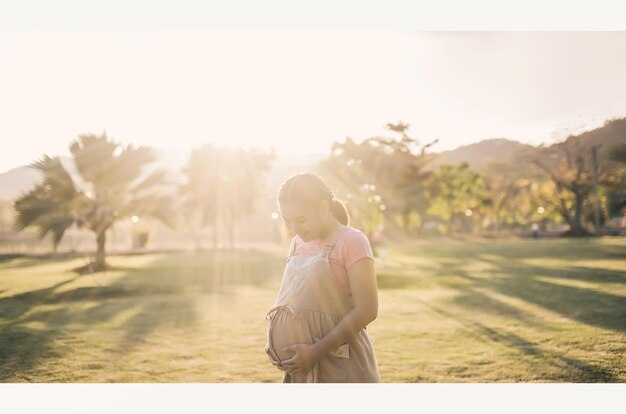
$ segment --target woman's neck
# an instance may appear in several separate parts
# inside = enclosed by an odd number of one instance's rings
[[[325,240],[327,239],[342,227],[342,225],[336,218],[332,217],[326,227],[322,231],[319,238],[321,240]]]

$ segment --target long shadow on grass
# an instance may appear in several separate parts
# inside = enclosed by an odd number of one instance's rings
[[[582,280],[595,283],[623,283],[623,273],[602,269],[592,269],[575,266],[568,266],[561,269],[555,269],[551,267],[533,266],[512,260],[492,260],[493,269],[483,271],[488,277],[477,278],[460,269],[452,270],[456,275],[470,279],[474,286],[490,289],[499,293],[535,304],[564,316],[583,323],[620,332],[626,332],[626,297],[620,296],[585,288],[563,285],[542,280],[542,277],[557,277],[561,279]]]
[[[537,345],[513,333],[494,329],[483,324],[463,317],[458,314],[452,314],[438,307],[419,299],[415,299],[420,303],[434,312],[446,318],[456,320],[472,332],[475,332],[494,342],[514,348],[525,355],[537,360],[542,365],[546,364],[560,367],[566,374],[554,380],[564,380],[570,382],[612,382],[616,381],[615,375],[601,367],[586,363],[582,361],[562,355],[553,351],[543,350]]]
[[[13,269],[21,269],[38,266],[42,264],[59,263],[65,262],[71,259],[82,259],[86,265],[89,261],[91,256],[87,254],[71,253],[59,253],[57,254],[31,254],[0,255],[0,270]]]
[[[624,284],[626,273],[612,270],[574,266],[558,268],[532,265],[507,257],[501,257],[493,252],[486,255],[472,257],[488,262],[490,266],[480,266],[478,271],[467,270],[467,260],[462,256],[434,259],[440,266],[439,271],[430,269],[425,275],[414,272],[396,272],[392,269],[385,269],[378,274],[378,285],[380,289],[395,289],[441,287],[457,290],[461,293],[453,298],[453,302],[478,313],[493,314],[523,321],[530,326],[546,329],[543,323],[531,314],[493,298],[489,293],[494,292],[534,304],[579,322],[620,332],[626,331],[626,298],[597,290],[562,285],[541,279],[551,278],[563,281],[570,280],[596,284],[599,290],[605,283]],[[448,318],[455,320],[495,341],[509,345],[528,355],[563,367],[566,372],[573,372],[557,380],[582,381],[616,381],[616,377],[605,369],[549,351],[542,350],[540,346],[514,334],[500,331],[476,321],[469,321],[461,316],[444,311],[429,304],[424,304]]]
[[[595,283],[605,283],[622,284],[626,285],[626,271],[619,271],[607,269],[583,266],[568,266],[562,269],[558,269],[547,267],[535,266],[528,270],[535,271],[539,268],[541,269],[541,275],[553,278],[558,278],[566,280],[574,280]],[[521,267],[526,265],[520,264]]]
[[[459,303],[468,306],[480,306],[491,311],[499,311],[516,317],[514,309],[503,304],[497,305],[487,296],[470,287],[490,290],[537,305],[582,323],[626,333],[626,297],[590,289],[553,283],[541,279],[546,277],[564,281],[568,280],[579,281],[601,285],[605,283],[626,284],[626,272],[577,266],[565,266],[559,269],[552,267],[538,266],[507,258],[495,258],[493,254],[490,259],[483,257],[479,259],[490,263],[490,267],[479,271],[479,275],[465,269],[466,261],[458,258],[454,260],[448,259],[439,261],[441,266],[440,270],[432,272],[425,277],[421,277],[417,274],[400,274],[388,269],[379,273],[378,280],[379,289],[425,288],[436,285],[462,291],[463,295],[458,298]]]
[[[45,303],[54,295],[55,291],[63,286],[73,282],[81,276],[74,276],[48,287],[34,290],[26,292],[3,298],[0,298],[0,318],[6,320],[13,320],[18,318],[38,304]]]
[[[494,255],[500,258],[513,259],[533,258],[538,259],[551,259],[565,257],[572,257],[578,260],[589,259],[616,260],[626,260],[626,255],[623,246],[603,244],[597,239],[543,239],[535,241],[525,240],[506,241],[480,240],[469,242],[455,242],[451,243],[443,238],[440,242],[415,246],[399,247],[398,251],[408,254],[414,254],[436,259],[445,258],[457,259],[461,257],[472,257],[482,254]]]
[[[68,344],[82,340],[81,333],[92,331],[123,314],[129,314],[119,326],[106,328],[115,334],[115,342],[100,345],[109,357],[129,353],[146,341],[161,328],[175,329],[174,335],[192,335],[199,315],[196,300],[198,294],[209,293],[226,294],[233,286],[245,284],[261,285],[278,279],[283,263],[281,259],[267,253],[254,250],[243,251],[190,253],[165,256],[142,268],[127,270],[112,283],[106,286],[84,286],[68,290],[59,289],[83,276],[73,276],[52,286],[0,299],[0,317],[5,321],[0,323],[0,382],[30,381],[35,370],[43,361],[54,358],[62,358],[67,352],[81,352]],[[106,369],[107,364],[95,364]]]

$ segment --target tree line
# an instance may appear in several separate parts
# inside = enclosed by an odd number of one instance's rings
[[[264,174],[270,169],[274,154],[251,150],[223,148],[207,145],[192,151],[185,170],[186,182],[182,185],[177,185],[168,179],[167,171],[159,170],[146,173],[146,167],[157,159],[150,147],[117,144],[104,134],[82,134],[69,147],[77,171],[73,176],[63,165],[60,158],[45,155],[30,166],[41,171],[43,178],[32,190],[17,199],[13,205],[16,213],[15,222],[18,231],[32,226],[37,229],[39,238],[50,236],[55,250],[66,232],[72,225],[92,231],[95,236],[97,248],[94,260],[83,270],[94,271],[109,268],[106,259],[106,237],[109,230],[119,221],[141,217],[154,217],[169,227],[174,227],[180,218],[193,229],[216,226],[218,222],[224,223],[228,230],[230,246],[234,245],[233,230],[235,223],[253,212],[254,201],[262,188]]]
[[[433,159],[430,149],[438,140],[423,144],[409,136],[409,124],[386,124],[392,137],[370,137],[358,143],[348,137],[342,142],[334,141],[329,156],[317,164],[317,170],[348,206],[353,226],[363,230],[375,245],[386,224],[390,222],[410,236],[418,237],[428,234],[450,235],[459,232],[476,234],[525,228],[532,222],[551,222],[568,224],[567,235],[579,236],[591,234],[586,223],[601,226],[611,217],[621,213],[626,205],[626,118],[607,121],[605,127],[614,135],[624,134],[624,138],[599,153],[600,143],[589,144],[582,136],[572,136],[560,143],[519,152],[509,159],[490,162],[477,170],[465,163],[428,168]],[[226,227],[229,246],[234,247],[234,226],[255,212],[255,203],[264,192],[266,175],[271,170],[275,153],[252,149],[226,148],[209,144],[193,150],[184,169],[185,183],[177,184],[168,179],[167,171],[147,168],[157,159],[150,147],[117,144],[104,134],[82,134],[69,146],[76,170],[71,174],[63,165],[59,157],[44,156],[30,165],[41,171],[43,179],[32,189],[14,202],[15,224],[19,230],[34,226],[40,238],[50,237],[55,249],[71,225],[94,232],[97,248],[95,256],[87,270],[106,269],[106,233],[120,220],[151,216],[171,227],[183,222],[195,239],[195,231],[202,228],[213,228],[213,246],[217,246],[216,231],[218,226]]]
[[[319,170],[332,179],[333,185],[341,189],[340,194],[353,206],[356,223],[371,237],[376,238],[388,220],[415,237],[431,233],[450,235],[459,232],[476,234],[526,228],[534,222],[544,226],[549,222],[567,224],[568,230],[562,235],[583,236],[592,234],[589,223],[598,230],[612,217],[622,214],[626,204],[626,118],[609,120],[598,130],[571,137],[557,144],[523,149],[502,160],[495,160],[473,168],[466,162],[427,168],[434,159],[427,150],[438,140],[423,144],[408,135],[409,126],[401,123],[386,125],[397,137],[372,137],[358,143],[349,138],[333,144],[331,157],[321,162]],[[602,152],[597,151],[608,143]]]

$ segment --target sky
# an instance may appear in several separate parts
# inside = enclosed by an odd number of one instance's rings
[[[410,125],[409,134],[424,144],[439,138],[432,150],[438,152],[490,138],[507,138],[535,145],[559,141],[571,134],[601,126],[606,118],[626,116],[626,32],[231,32],[134,30],[67,31],[10,30],[0,30],[0,137],[3,149],[0,153],[0,172],[34,161],[42,155],[69,155],[68,145],[82,133],[103,133],[123,144],[147,145],[184,152],[206,143],[231,146],[274,148],[280,153],[329,153],[333,141],[342,141],[349,136],[358,142],[370,136],[393,133],[384,129],[385,123],[401,121]]]

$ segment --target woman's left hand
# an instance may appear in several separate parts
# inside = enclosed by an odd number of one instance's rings
[[[296,353],[292,357],[282,362],[284,368],[291,373],[295,373],[299,371],[308,371],[320,358],[317,352],[314,344],[293,344],[283,348],[284,351],[291,351]]]

